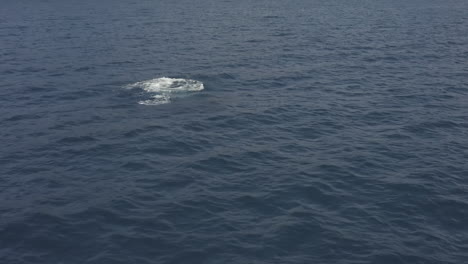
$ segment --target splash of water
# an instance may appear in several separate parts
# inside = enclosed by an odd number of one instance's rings
[[[171,102],[171,98],[185,96],[193,92],[197,92],[203,90],[204,86],[202,82],[190,79],[174,78],[163,77],[134,83],[127,86],[128,89],[138,88],[150,93],[151,99],[139,101],[139,104],[148,105],[156,105],[165,104]]]

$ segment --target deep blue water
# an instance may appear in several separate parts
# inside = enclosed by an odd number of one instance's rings
[[[388,263],[468,263],[468,1],[462,0],[377,0],[327,1],[313,0],[203,1],[173,0],[57,1],[0,0],[0,264],[147,263],[258,263],[331,263],[335,264]],[[165,77],[202,81],[205,90],[178,93],[167,100],[165,95],[145,91],[140,82]],[[156,104],[139,104],[153,100],[166,100]]]

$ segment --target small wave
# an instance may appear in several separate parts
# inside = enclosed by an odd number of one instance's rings
[[[140,82],[137,82],[126,86],[126,88],[131,89],[138,88],[143,90],[147,92],[151,95],[150,99],[142,100],[137,103],[147,105],[156,105],[165,104],[171,102],[171,98],[179,96],[184,96],[192,92],[200,91],[204,89],[203,83],[199,81],[189,79],[175,78],[162,77]]]

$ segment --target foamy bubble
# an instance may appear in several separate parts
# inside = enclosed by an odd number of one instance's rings
[[[151,94],[152,94],[151,99],[143,100],[139,102],[139,104],[148,105],[157,105],[169,103],[171,101],[171,97],[183,96],[189,93],[194,92],[200,91],[204,89],[203,83],[199,81],[189,79],[175,78],[171,78],[164,77],[160,78],[157,78],[128,85],[126,88],[130,89],[137,88],[141,89]]]

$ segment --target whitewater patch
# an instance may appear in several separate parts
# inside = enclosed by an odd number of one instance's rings
[[[194,92],[202,91],[204,87],[203,83],[199,81],[189,79],[175,78],[161,77],[163,78],[157,78],[145,81],[137,82],[126,86],[126,88],[131,89],[141,89],[149,94],[150,98],[145,100],[138,101],[139,104],[148,105],[156,105],[165,104],[171,102],[172,98],[186,96]]]

